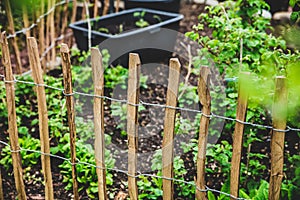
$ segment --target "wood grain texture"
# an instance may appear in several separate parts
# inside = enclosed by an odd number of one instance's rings
[[[244,128],[244,124],[242,123],[236,122],[233,137],[233,141],[232,158],[231,163],[230,184],[230,194],[236,197],[238,197],[239,186],[240,168],[241,155],[242,151],[243,138]],[[248,100],[247,88],[244,87],[243,83],[240,82],[239,85],[238,94],[236,115],[236,119],[240,121],[245,122],[247,110]],[[247,79],[246,75],[247,76],[249,76],[249,73],[243,73],[242,76],[246,76],[243,78]]]
[[[4,66],[5,73],[4,75],[6,81],[10,81],[5,83],[8,118],[8,129],[11,149],[12,151],[11,155],[12,155],[13,172],[14,176],[18,199],[25,200],[26,198],[25,188],[23,180],[23,176],[20,153],[19,152],[20,148],[19,147],[18,137],[17,120],[16,116],[15,97],[14,78],[11,63],[9,49],[5,31],[1,33],[0,41],[2,52],[2,63]]]
[[[8,30],[10,34],[15,34],[15,29],[14,22],[11,10],[10,1],[8,0],[4,0],[5,8],[7,16],[8,24]],[[20,53],[19,48],[17,42],[17,37],[13,37],[12,39],[11,37],[13,49],[15,54],[16,61],[16,65],[17,73],[20,74],[21,74],[21,65],[22,67]]]
[[[0,200],[4,200],[3,186],[2,172],[2,170],[0,167]]]
[[[139,89],[140,69],[141,63],[138,54],[130,53],[129,56],[129,68],[128,87],[127,96],[128,100],[127,109],[127,124],[128,146],[128,187],[129,195],[131,200],[138,200],[138,193],[136,173],[137,169],[137,161],[138,139],[138,106],[134,106],[139,103]]]
[[[94,121],[95,143],[95,153],[96,165],[102,167],[96,169],[97,174],[98,178],[98,195],[100,200],[107,199],[106,190],[106,182],[105,159],[105,153],[104,119],[104,103],[102,98],[94,97]],[[103,75],[104,70],[102,62],[102,56],[98,48],[91,48],[91,59],[93,75],[94,89],[94,94],[98,96],[104,96],[104,73]]]
[[[102,15],[105,16],[103,15],[107,15],[109,8],[110,4],[110,0],[104,0],[104,4],[103,11]]]
[[[169,178],[174,178],[173,168],[174,150],[174,132],[175,126],[176,110],[171,108],[166,108],[165,110],[164,127],[164,131],[162,149],[162,176]],[[169,80],[166,99],[166,106],[177,107],[178,88],[179,88],[180,68],[181,66],[177,58],[171,58],[169,65],[169,76],[168,80]],[[163,179],[163,199],[168,200],[172,200],[174,191],[174,184],[172,180]]]
[[[62,44],[60,49],[62,61],[63,77],[64,81],[64,92],[66,95],[66,101],[68,117],[69,130],[70,134],[70,142],[71,158],[71,162],[75,164],[72,165],[72,171],[73,189],[74,199],[77,200],[79,199],[78,188],[77,176],[76,167],[76,134],[75,117],[74,98],[72,94],[73,94],[72,83],[71,62],[70,61],[69,49],[67,45],[66,44]]]
[[[37,44],[35,38],[29,37],[27,40],[29,59],[32,72],[32,76],[35,83],[42,85],[36,87],[37,97],[38,108],[39,124],[39,128],[41,147],[41,152],[48,154],[50,154],[49,132],[48,121],[48,113],[47,109],[45,89],[43,85],[44,83],[43,78],[43,74],[39,58],[39,53]],[[50,200],[54,199],[53,187],[52,180],[50,157],[42,154],[41,156],[41,160],[44,177],[45,183],[45,198]]]
[[[93,9],[94,13],[93,17],[95,18],[98,17],[98,0],[94,0],[94,5]]]
[[[278,200],[280,197],[280,192],[283,175],[284,155],[284,145],[285,133],[274,130],[272,131],[271,146],[271,172],[270,176],[269,195],[269,200]],[[286,78],[282,76],[276,77],[276,82],[274,98],[272,118],[273,120],[273,128],[280,130],[286,130],[287,110],[287,91]]]
[[[210,77],[210,69],[207,67],[201,67],[199,80],[198,83],[198,92],[199,100],[202,106],[202,111],[203,115],[201,116],[200,123],[199,134],[198,143],[197,166],[197,176],[196,185],[198,189],[204,190],[205,188],[205,168],[206,152],[208,129],[210,118],[206,116],[211,114],[211,98],[209,89]],[[206,196],[206,192],[196,190],[196,199],[198,200],[202,200],[207,199]]]

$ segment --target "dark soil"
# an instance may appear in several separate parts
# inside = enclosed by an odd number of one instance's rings
[[[149,113],[148,108],[146,111],[142,112],[139,120],[140,124],[145,125],[150,122],[156,125],[151,130],[147,130],[144,134],[150,134],[151,137],[142,134],[141,132],[138,152],[153,152],[156,150],[161,148],[162,138],[161,134],[163,127],[163,112],[160,112],[160,116],[154,116],[157,112]],[[43,178],[41,171],[41,165],[40,162],[38,164],[33,166],[27,173],[31,176],[36,175],[34,180],[25,179],[25,186],[28,199],[44,199],[44,187],[41,181]],[[63,182],[63,178],[58,167],[63,162],[56,158],[51,158],[51,165],[55,199],[71,199],[72,195],[72,191],[67,191],[64,189],[65,185]],[[181,6],[180,13],[184,14],[184,18],[180,23],[180,32],[184,33],[191,30],[191,26],[197,22],[197,15],[203,11],[204,5],[184,3]],[[161,104],[165,104],[166,86],[162,85],[160,86],[156,83],[148,84],[148,88],[141,90],[141,98],[146,102],[156,103]],[[125,149],[127,148],[127,137],[120,137],[120,130],[116,130],[117,125],[111,116],[110,111],[106,108],[106,115],[111,117],[106,117],[106,132],[110,132],[113,133],[112,138],[112,143],[118,146],[118,148]],[[16,199],[16,194],[14,180],[12,171],[8,172],[1,168],[2,173],[4,193],[4,199]],[[115,194],[119,196],[126,195],[126,186],[121,182],[127,180],[127,175],[120,173],[113,173],[114,185],[107,188],[110,189],[114,188]],[[150,73],[158,75],[156,77],[152,77],[153,80],[165,80],[167,79],[166,75],[168,74],[165,67],[157,67],[157,71]],[[22,72],[25,72],[29,70],[29,63],[26,48],[21,50]],[[186,162],[187,166],[190,165],[189,170],[190,177],[194,177],[194,167],[192,163],[192,158],[188,155],[186,155]],[[139,160],[138,163],[143,163],[144,166],[138,166],[142,168],[149,168],[150,161],[153,156],[149,156],[146,160]],[[88,199],[86,192],[80,192],[80,199]],[[1,134],[0,140],[7,141],[7,131],[3,129],[6,133],[5,135]],[[118,168],[122,168],[126,170],[127,165],[125,164],[117,163]],[[13,69],[15,69],[15,59],[12,55],[12,61]],[[1,74],[3,74],[3,66],[1,66]],[[106,102],[108,109],[110,102]],[[39,138],[39,134],[33,137]],[[134,23],[130,26],[134,27]],[[124,194],[120,192],[124,190]],[[55,146],[55,143],[50,145]],[[1,145],[2,149],[5,146]]]
[[[164,21],[168,19],[168,17],[161,15],[155,15],[151,13],[145,13],[144,16],[134,16],[130,12],[130,14],[125,15],[118,18],[107,20],[102,24],[108,24],[102,26],[98,25],[96,21],[95,25],[91,28],[94,30],[97,30],[104,33],[112,35],[116,35],[120,34],[137,29],[142,28],[149,25],[153,25]],[[145,23],[148,25],[143,25],[143,23]],[[110,23],[107,22],[111,21],[110,22]]]

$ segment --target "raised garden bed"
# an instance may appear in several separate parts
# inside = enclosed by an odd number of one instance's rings
[[[180,0],[125,0],[125,8],[128,9],[140,7],[148,8],[153,9],[166,11],[170,12],[174,12],[178,13],[179,12],[180,4]]]
[[[160,11],[142,8],[138,8],[134,9],[131,9],[117,13],[110,14],[99,18],[90,19],[91,29],[91,40],[92,46],[99,45],[99,49],[108,49],[111,56],[110,64],[111,63],[126,65],[127,63],[127,56],[121,57],[121,56],[130,52],[136,52],[140,54],[143,63],[156,62],[160,62],[171,54],[154,46],[159,46],[163,49],[173,49],[177,37],[171,37],[162,31],[163,28],[167,29],[178,30],[179,26],[179,22],[184,16],[180,14]],[[78,48],[82,50],[88,50],[88,20],[80,21],[69,25],[73,30]]]

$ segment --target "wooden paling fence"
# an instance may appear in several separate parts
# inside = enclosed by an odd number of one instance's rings
[[[163,199],[173,199],[174,193],[174,174],[173,169],[174,147],[173,141],[174,137],[175,113],[179,86],[180,64],[177,58],[171,58],[169,65],[169,78],[164,123],[164,134],[162,144],[162,159]],[[128,188],[130,199],[138,199],[137,171],[138,129],[139,80],[141,63],[138,54],[129,53],[129,75],[128,79],[127,104],[128,164]],[[54,199],[52,178],[51,171],[47,108],[44,83],[42,75],[42,67],[40,62],[37,41],[32,37],[27,37],[28,50],[33,79],[36,85],[40,135],[42,156],[41,157],[42,169],[45,182],[45,199]],[[283,160],[284,140],[286,124],[286,113],[281,111],[287,104],[287,93],[285,77],[276,77],[276,84],[273,109],[273,127],[271,147],[271,166],[269,199],[279,199],[281,185],[283,174]],[[104,105],[103,98],[98,98],[104,94],[104,69],[102,63],[102,57],[98,48],[91,48],[91,58],[94,87],[94,107],[95,157],[97,168],[99,199],[107,199],[104,154],[105,147],[104,142]],[[5,32],[0,36],[0,42],[2,50],[2,61],[5,68],[5,82],[9,128],[9,134],[15,183],[18,199],[25,200],[26,198],[18,139],[14,88],[15,80],[13,76],[9,50]],[[198,144],[196,184],[196,199],[207,199],[206,193],[208,189],[205,185],[205,166],[208,131],[211,115],[211,98],[209,90],[210,71],[209,67],[202,67],[200,71],[198,86],[199,99],[202,106]],[[76,137],[74,103],[69,49],[66,44],[62,44],[60,49],[64,81],[64,93],[66,100],[70,137],[70,141],[73,188],[74,199],[79,199],[76,166]],[[238,196],[243,132],[247,109],[247,89],[240,83],[238,93],[236,122],[233,137],[233,146],[230,181],[230,197],[235,200]],[[0,171],[0,199],[3,198],[3,192]],[[244,72],[243,76],[250,76]]]

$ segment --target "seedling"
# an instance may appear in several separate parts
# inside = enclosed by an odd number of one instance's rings
[[[141,28],[146,27],[150,25],[149,22],[148,23],[145,19],[144,21],[144,17],[146,13],[147,12],[143,11],[141,12],[135,12],[134,11],[133,16],[139,18],[139,20],[135,22],[135,24],[136,26]]]
[[[100,32],[107,33],[109,33],[109,30],[107,28],[101,27],[97,30]]]
[[[162,21],[160,16],[156,15],[153,15],[153,17],[155,20],[156,18],[158,22],[161,22]]]

